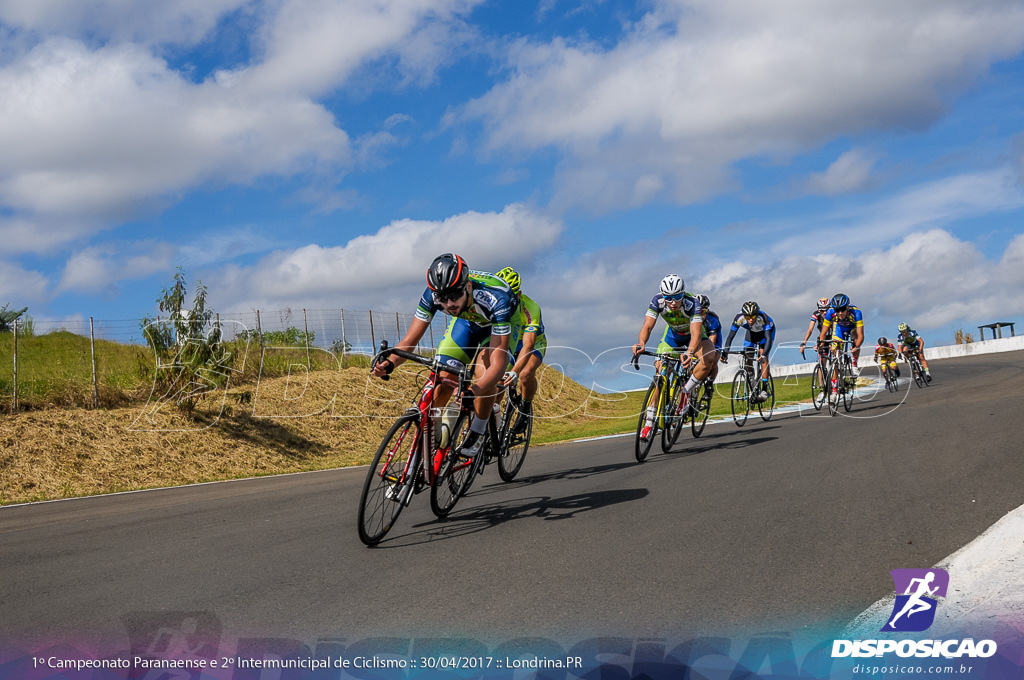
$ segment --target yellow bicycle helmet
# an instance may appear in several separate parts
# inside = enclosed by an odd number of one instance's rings
[[[496,273],[496,276],[506,282],[514,293],[518,294],[520,292],[521,284],[521,276],[511,267],[506,267]]]

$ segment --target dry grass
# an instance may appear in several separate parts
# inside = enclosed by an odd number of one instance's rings
[[[290,376],[262,380],[255,386],[232,387],[200,400],[193,413],[184,414],[171,403],[158,408],[138,405],[99,410],[49,409],[0,416],[0,503],[6,504],[363,464],[369,461],[394,418],[409,406],[424,378],[421,373],[400,370],[389,383],[368,379],[366,368],[350,368],[307,372],[298,369]],[[630,430],[634,421],[614,395],[596,395],[550,368],[543,375],[534,410],[538,418],[533,437],[537,442],[575,436],[595,425]]]

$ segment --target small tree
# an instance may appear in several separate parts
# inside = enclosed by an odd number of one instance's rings
[[[160,403],[172,401],[185,410],[191,411],[199,397],[212,391],[226,378],[228,356],[221,344],[221,329],[210,323],[216,313],[207,307],[207,288],[198,280],[190,309],[185,305],[188,294],[184,270],[178,266],[172,286],[163,290],[157,301],[159,310],[167,315],[167,319],[144,317],[141,323],[142,331],[147,343],[154,349],[157,359],[156,384],[167,389]]]
[[[13,330],[13,325],[14,321],[24,314],[28,308],[26,307],[19,310],[9,310],[9,303],[3,306],[0,310],[0,332],[8,332]]]

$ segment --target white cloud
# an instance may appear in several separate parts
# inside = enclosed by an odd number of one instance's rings
[[[827,242],[830,248],[859,251],[864,243],[887,244],[912,232],[947,226],[957,221],[1018,209],[1024,205],[1024,193],[1011,168],[1000,168],[991,171],[958,175],[915,186],[890,198],[853,208],[842,208],[822,216],[815,216],[811,227],[792,221],[761,225],[754,237],[765,241],[755,241],[757,247],[769,249],[771,253],[781,256],[791,254],[816,252],[822,242]]]
[[[191,43],[209,36],[219,20],[245,4],[239,0],[177,0],[152,9],[126,0],[41,0],[31,3],[0,1],[0,20],[12,27],[20,45],[30,43],[29,32],[43,37],[22,52],[4,53],[0,66],[0,207],[8,213],[0,228],[19,237],[12,242],[18,252],[42,252],[140,216],[158,213],[193,188],[248,183],[265,176],[306,176],[312,188],[295,195],[323,198],[325,211],[356,202],[351,193],[336,187],[357,162],[363,167],[379,167],[379,157],[403,142],[389,131],[404,114],[384,120],[382,133],[365,133],[355,155],[348,134],[338,126],[333,114],[311,97],[331,92],[345,83],[353,71],[388,56],[417,63],[401,77],[430,81],[429,73],[450,57],[448,38],[458,34],[458,44],[470,39],[458,15],[475,5],[475,0],[413,0],[338,2],[292,0],[244,10],[264,21],[261,46],[253,62],[194,83],[159,56],[152,42]]]
[[[871,179],[871,171],[877,159],[877,155],[862,149],[852,149],[839,156],[824,172],[813,174],[808,180],[805,188],[809,193],[833,196],[860,190],[868,186]]]
[[[300,248],[276,252],[250,267],[231,266],[212,281],[211,288],[217,290],[218,306],[228,309],[283,306],[333,307],[357,304],[367,308],[386,299],[393,306],[372,308],[413,309],[425,283],[426,268],[437,254],[452,251],[464,256],[471,268],[495,271],[499,268],[527,260],[556,242],[563,228],[562,224],[521,205],[509,205],[500,213],[467,212],[438,221],[404,219],[394,222],[371,234],[358,237],[341,246],[328,247],[312,244]]]
[[[42,303],[49,300],[48,288],[50,283],[47,277],[39,271],[27,270],[17,263],[9,261],[0,261],[0,307],[7,303],[12,308],[30,307],[30,314],[32,305]]]
[[[370,61],[396,55],[406,79],[429,82],[438,66],[448,60],[454,47],[472,39],[471,33],[458,18],[483,0],[352,0],[340,3],[329,0],[285,0],[272,20],[264,26],[261,40],[264,52],[263,62],[245,74],[246,87],[255,92],[282,92],[315,95],[323,94],[341,85],[358,69]]]
[[[511,77],[468,105],[454,119],[479,121],[484,125],[489,150],[555,147],[565,154],[555,205],[582,205],[597,211],[633,205],[639,195],[632,189],[640,177],[649,188],[654,175],[660,175],[660,197],[687,203],[733,187],[730,168],[738,159],[799,153],[839,136],[881,130],[921,130],[942,116],[950,96],[962,92],[994,62],[1018,54],[1024,44],[1024,7],[1015,2],[965,3],[954,0],[903,3],[800,0],[759,5],[739,0],[663,0],[610,51],[586,42],[519,43],[508,55]]]
[[[140,251],[133,254],[114,244],[108,244],[84,249],[73,254],[66,263],[57,291],[58,293],[67,291],[82,292],[110,292],[115,290],[118,282],[147,277],[170,268],[176,247],[166,244],[156,244],[143,249],[144,244],[134,244],[132,250]]]
[[[0,70],[0,138],[0,201],[26,220],[60,221],[73,215],[84,233],[154,208],[177,193],[207,181],[243,184],[265,174],[288,174],[313,169],[319,164],[344,167],[348,160],[348,138],[322,106],[300,98],[277,97],[259,100],[211,81],[198,85],[190,84],[145,50],[128,44],[91,51],[79,42],[54,38],[36,47],[20,63]]]
[[[161,0],[157,2],[139,2],[135,0],[34,0],[27,2],[20,0],[0,0],[0,23],[41,34],[59,34],[79,38],[145,43],[195,43],[203,39],[215,26],[218,20],[226,13],[249,4],[251,0]]]

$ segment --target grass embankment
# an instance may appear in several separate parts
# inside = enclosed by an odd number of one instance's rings
[[[293,363],[293,374],[287,374],[288,358],[277,356],[283,376],[263,377],[247,366],[232,375],[232,382],[200,399],[191,413],[185,413],[149,387],[130,384],[119,393],[123,404],[101,409],[68,408],[82,403],[49,398],[44,405],[61,405],[65,408],[39,408],[0,416],[0,504],[6,504],[357,465],[369,462],[391,422],[411,403],[425,375],[403,366],[388,383],[368,378],[365,365],[342,368],[329,362],[312,372]],[[633,431],[644,393],[597,394],[547,367],[535,405],[534,444]],[[48,380],[65,394],[91,395],[91,383],[55,369]],[[779,402],[803,399],[807,394],[807,385],[790,385],[777,382]],[[728,413],[727,384],[723,382],[713,403],[712,416]],[[127,361],[138,361],[135,346],[126,350]],[[67,360],[53,361],[66,368]]]

